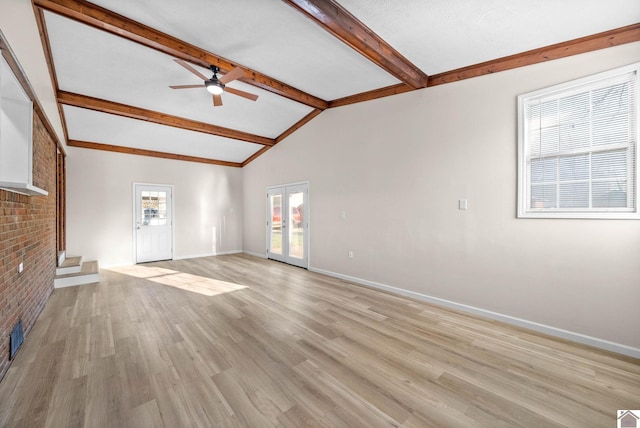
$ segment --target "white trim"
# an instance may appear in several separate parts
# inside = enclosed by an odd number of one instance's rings
[[[629,159],[628,174],[633,174],[632,181],[628,184],[634,186],[634,207],[625,209],[601,209],[595,208],[573,209],[534,209],[529,206],[531,185],[527,167],[527,149],[525,108],[528,100],[547,97],[552,99],[557,97],[557,93],[566,93],[585,91],[585,86],[589,85],[588,90],[611,85],[616,81],[624,81],[629,74],[635,74],[636,80],[633,96],[638,104],[640,99],[640,62],[627,65],[603,72],[518,95],[517,100],[517,193],[517,218],[542,219],[640,219],[640,155],[639,151],[640,141],[640,105],[635,106],[635,154],[634,159]],[[607,145],[597,148],[590,147],[578,152],[585,153],[590,153],[618,148],[627,148],[628,144],[622,145]],[[560,155],[565,156],[572,153],[565,151]],[[559,156],[559,152],[548,156]]]
[[[136,223],[137,216],[136,211],[136,205],[137,201],[136,194],[136,186],[156,186],[169,187],[171,190],[171,257],[169,260],[175,260],[175,219],[174,184],[168,184],[150,183],[142,182],[132,182],[132,228],[133,240],[132,244],[133,254],[133,265],[137,264],[137,246]]]
[[[242,250],[226,250],[224,251],[219,251],[213,254],[215,256],[228,255],[235,254],[239,254],[243,252]]]
[[[415,292],[363,279],[309,266],[308,270],[314,272],[352,282],[358,284],[427,302],[506,323],[564,339],[636,358],[640,358],[640,349],[578,333],[515,317],[456,302]]]
[[[266,254],[262,254],[254,252],[247,251],[243,251],[243,253],[249,255],[260,258],[265,259],[267,259],[267,255]]]
[[[309,181],[307,180],[305,181],[301,181],[290,183],[286,183],[278,185],[271,185],[266,187],[267,190],[275,188],[285,187],[301,185],[305,185],[309,186]]]
[[[178,256],[174,256],[173,260],[180,260],[197,258],[206,257],[218,256],[223,255],[238,254],[244,252],[241,250],[226,250],[228,251],[223,251],[208,253],[190,255]]]
[[[265,245],[266,251],[264,257],[270,259],[283,262],[289,264],[307,269],[311,264],[310,251],[311,246],[310,243],[310,214],[311,210],[310,205],[310,182],[308,180],[278,185],[266,186],[266,216]],[[282,254],[278,254],[270,253],[271,221],[270,192],[281,193],[283,198],[281,211],[282,221],[284,226],[285,207],[289,204],[288,197],[290,189],[299,188],[293,191],[302,191],[304,194],[304,210],[303,217],[304,221],[303,232],[304,254],[302,259],[288,256],[288,249],[284,239],[284,233],[283,231]]]

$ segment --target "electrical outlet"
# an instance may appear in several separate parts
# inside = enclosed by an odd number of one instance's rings
[[[21,262],[18,267],[18,272],[21,273],[23,272],[24,268],[24,266],[22,262]]]

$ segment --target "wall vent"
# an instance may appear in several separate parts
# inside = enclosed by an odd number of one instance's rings
[[[24,339],[23,334],[22,322],[19,320],[12,330],[10,334],[10,359],[13,359],[17,351],[23,342]]]

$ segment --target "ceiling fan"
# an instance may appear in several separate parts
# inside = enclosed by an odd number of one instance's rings
[[[191,85],[179,85],[169,86],[170,88],[175,89],[206,88],[208,92],[212,94],[214,106],[221,106],[222,102],[221,93],[226,92],[243,97],[252,101],[257,101],[258,95],[253,94],[240,90],[226,86],[230,82],[244,76],[244,70],[239,67],[233,69],[221,77],[217,77],[217,73],[220,72],[219,67],[211,65],[210,68],[213,73],[212,77],[208,78],[184,61],[179,59],[174,59],[174,61],[203,80],[205,84]]]

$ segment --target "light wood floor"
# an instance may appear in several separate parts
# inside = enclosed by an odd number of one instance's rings
[[[556,427],[616,427],[616,409],[640,409],[640,361],[584,347],[329,278],[297,268],[244,255],[233,255],[149,264],[103,271],[100,284],[56,289],[0,386],[0,426],[39,427],[307,427],[368,427],[391,426],[414,427]]]

